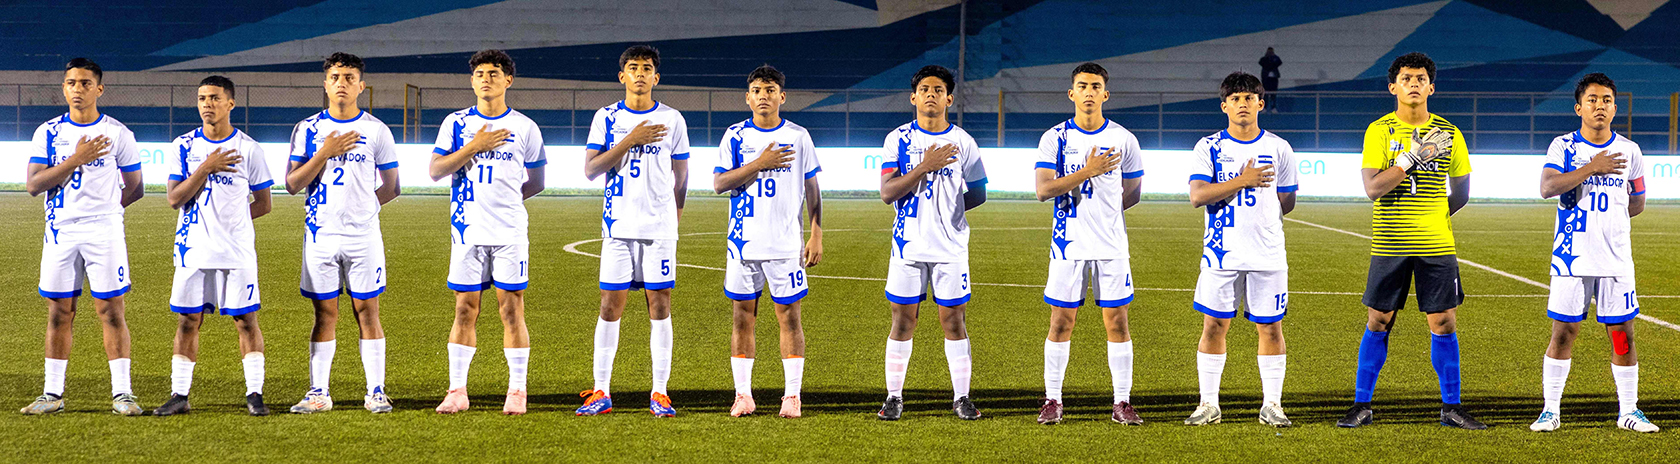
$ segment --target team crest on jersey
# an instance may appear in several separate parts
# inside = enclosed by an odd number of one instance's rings
[[[1404,147],[1401,141],[1397,140],[1390,140],[1390,144],[1389,151],[1394,152],[1400,152],[1404,150]],[[1391,131],[1392,134],[1392,128]]]

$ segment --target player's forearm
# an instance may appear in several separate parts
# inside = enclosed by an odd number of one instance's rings
[[[911,173],[883,179],[881,190],[881,198],[884,203],[892,203],[912,193],[920,184],[923,177],[913,170]]]
[[[1246,187],[1233,179],[1225,182],[1211,183],[1201,180],[1191,181],[1189,197],[1193,207],[1202,207],[1229,198]]]
[[[1122,180],[1123,195],[1122,196],[1122,211],[1126,210],[1138,204],[1141,200],[1141,187],[1142,177],[1126,179]]]
[[[167,187],[166,198],[172,209],[179,209],[193,201],[202,189],[208,174],[201,170],[190,175],[185,180],[173,182]]]
[[[968,190],[963,195],[965,211],[974,209],[984,204],[987,200],[987,191],[984,183],[971,183]]]
[[[375,191],[379,204],[383,205],[393,200],[401,194],[400,177],[394,168],[380,171],[382,183]]]
[[[254,193],[254,199],[249,203],[250,215],[253,220],[261,217],[271,212],[272,206],[272,202],[271,195],[266,191],[259,191]]]
[[[1454,214],[1468,204],[1470,197],[1470,184],[1468,175],[1449,179],[1451,190],[1448,197],[1449,216]]]
[[[585,174],[587,179],[591,180],[611,170],[622,162],[623,157],[627,154],[630,147],[626,144],[621,143],[605,151],[597,152],[592,155],[586,152]]]
[[[810,219],[811,228],[820,234],[820,230],[823,212],[821,191],[815,178],[806,179],[805,188],[806,196],[805,201]]]
[[[1295,192],[1280,192],[1278,195],[1282,215],[1286,215],[1293,211],[1296,204],[1296,200],[1297,196]]]
[[[1368,198],[1374,202],[1399,186],[1406,176],[1406,171],[1397,167],[1392,167],[1379,171],[1373,168],[1362,169],[1363,181]],[[1373,174],[1369,171],[1377,171]]]
[[[125,208],[143,198],[144,194],[144,188],[141,173],[137,171],[122,173],[123,185],[121,205]]]
[[[77,167],[64,163],[59,165],[43,168],[31,173],[26,181],[26,189],[32,197],[39,195],[63,184]]]
[[[720,194],[743,186],[755,179],[759,171],[757,167],[752,165],[749,165],[714,175],[714,192]]]
[[[545,174],[543,168],[528,168],[528,180],[521,185],[522,199],[528,199],[542,192],[545,188]]]
[[[1541,185],[1541,194],[1543,198],[1551,198],[1567,192],[1581,185],[1592,173],[1584,169],[1578,169],[1567,173],[1559,172],[1546,168]]]
[[[1629,196],[1628,214],[1629,213],[1629,218],[1637,216],[1645,210],[1646,200],[1646,196],[1642,194]]]
[[[322,156],[315,156],[302,163],[292,162],[288,165],[292,168],[287,173],[285,179],[287,194],[296,194],[317,178],[323,169],[327,158]]]
[[[1037,200],[1042,202],[1070,192],[1079,187],[1080,184],[1088,180],[1088,177],[1083,176],[1081,172],[1076,172],[1065,176],[1046,179],[1042,179],[1038,184],[1035,194]]]
[[[464,148],[448,155],[442,155],[434,156],[429,166],[429,175],[435,181],[451,175],[471,162],[473,157],[478,153]]]

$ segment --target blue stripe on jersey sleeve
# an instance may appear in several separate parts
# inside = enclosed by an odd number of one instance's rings
[[[173,181],[185,181],[186,177],[178,174],[172,174],[168,176],[168,180]]]
[[[884,163],[880,165],[881,169],[885,170],[886,169],[895,169],[899,168],[899,163],[896,161],[890,161]]]
[[[261,183],[250,186],[250,191],[256,191],[268,189],[272,187],[274,181],[270,180]]]
[[[690,153],[680,153],[672,155],[672,160],[686,160],[690,158]]]
[[[548,161],[546,159],[542,159],[536,161],[524,163],[524,167],[528,169],[536,168],[541,167],[546,165]]]
[[[968,188],[971,190],[975,190],[980,188],[988,183],[988,178],[984,178],[967,183]]]
[[[1057,166],[1053,163],[1049,162],[1040,161],[1035,163],[1035,169],[1048,169],[1055,170]]]
[[[440,155],[448,155],[451,153],[440,147],[434,147],[433,153]]]
[[[725,173],[728,171],[719,165],[718,167],[714,167],[714,174],[720,174]]]
[[[1205,182],[1214,183],[1214,178],[1210,176],[1203,174],[1193,174],[1189,177],[1189,181],[1193,182],[1194,181],[1200,180]]]
[[[586,144],[586,149],[599,151],[605,148],[602,144],[592,143]]]
[[[399,163],[396,161],[386,163],[382,164],[377,164],[376,167],[379,170],[386,170],[395,169],[399,167]]]
[[[43,157],[29,157],[29,164],[35,164],[50,165],[50,159]]]
[[[1130,172],[1125,172],[1121,175],[1123,179],[1130,179],[1142,177],[1144,173],[1143,169],[1138,171]]]
[[[809,179],[815,177],[817,173],[822,172],[822,167],[818,166],[805,174],[804,178]]]
[[[290,161],[299,162],[306,162],[311,158],[302,156],[290,156],[289,159]]]
[[[119,170],[122,172],[133,172],[141,170],[142,166],[141,163],[135,163],[125,166],[119,166]]]
[[[1287,186],[1281,186],[1277,187],[1277,191],[1283,193],[1290,193],[1298,191],[1298,185],[1289,185]]]
[[[1553,163],[1547,163],[1543,166],[1546,168],[1550,168],[1559,171],[1560,173],[1569,171],[1557,164]]]

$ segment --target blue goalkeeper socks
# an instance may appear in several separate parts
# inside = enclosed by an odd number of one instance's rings
[[[1367,329],[1361,341],[1358,356],[1358,369],[1356,377],[1355,398],[1355,403],[1371,403],[1375,384],[1388,355],[1388,346],[1389,332],[1374,332]],[[1455,380],[1456,378],[1456,348],[1454,352]]]
[[[1455,405],[1460,403],[1461,387],[1460,356],[1459,343],[1455,333],[1445,335],[1431,334],[1431,361],[1438,375],[1441,397],[1444,404]]]

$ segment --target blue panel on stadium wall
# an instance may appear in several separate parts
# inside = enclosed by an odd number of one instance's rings
[[[1651,15],[1626,32],[1615,44],[1616,48],[1652,61],[1673,64],[1680,63],[1680,50],[1673,45],[1680,43],[1680,27],[1675,26],[1680,23],[1680,2],[1670,1],[1652,12]]]
[[[0,16],[7,19],[0,27],[0,54],[9,57],[0,61],[0,70],[60,69],[69,58],[84,56],[97,60],[106,70],[136,70],[159,66],[186,59],[182,57],[146,56],[150,53],[178,42],[206,36],[319,1],[315,0],[269,0],[258,2],[186,2],[167,0],[131,0],[120,2],[77,0],[24,0],[0,6]]]
[[[162,56],[207,56],[227,54],[297,40],[311,38],[364,27],[396,22],[453,10],[469,8],[498,2],[503,0],[405,0],[397,7],[389,2],[377,0],[329,0],[294,9],[257,21],[239,25],[212,35],[175,44],[153,53]]]
[[[1386,76],[1389,65],[1398,56],[1415,51],[1425,52],[1442,68],[1454,68],[1477,64],[1515,60],[1533,57],[1602,49],[1603,45],[1566,33],[1546,28],[1531,22],[1505,15],[1463,2],[1452,2],[1442,7],[1432,18],[1425,22],[1358,77],[1363,78]],[[1621,30],[1613,22],[1611,27]]]
[[[1546,1],[1524,0],[1466,0],[1462,3],[1475,4],[1485,9],[1601,44],[1608,45],[1616,41],[1624,31],[1611,18],[1603,14],[1585,0],[1550,0]]]
[[[1615,82],[1619,93],[1629,93],[1636,97],[1665,97],[1676,91],[1680,91],[1680,70],[1668,64],[1655,62],[1619,49],[1611,49],[1590,60],[1586,66],[1574,75],[1562,80],[1554,90],[1560,97],[1548,100],[1537,108],[1542,111],[1557,112],[1567,112],[1573,109],[1573,93],[1576,83],[1586,74],[1592,72],[1603,72]],[[1641,113],[1654,112],[1665,115],[1669,112],[1666,99],[1659,105],[1653,105],[1653,100],[1643,100],[1644,105],[1635,105],[1634,110]],[[1618,102],[1625,107],[1621,110],[1625,113],[1627,102]]]

